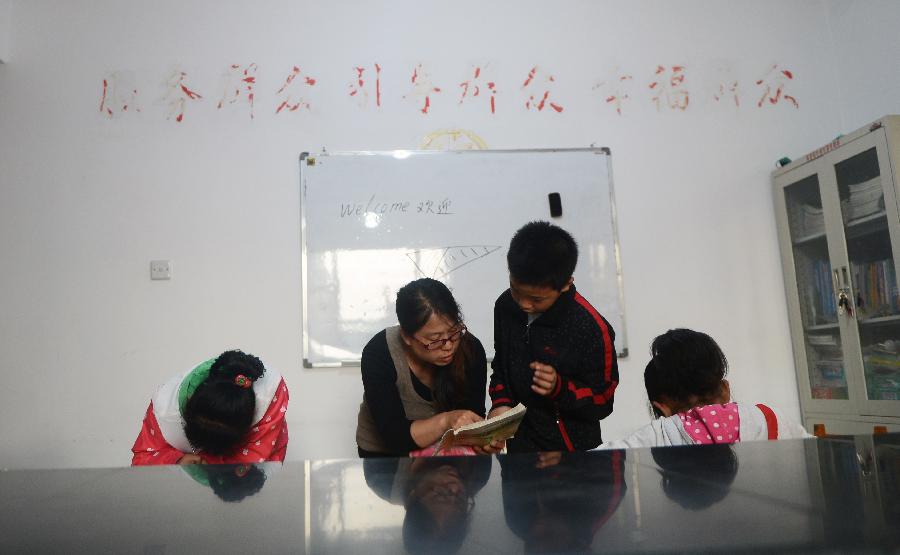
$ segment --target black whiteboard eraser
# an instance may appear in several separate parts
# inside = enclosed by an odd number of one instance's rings
[[[555,192],[548,194],[550,213],[551,217],[558,218],[556,217],[561,217],[562,213],[561,198],[559,193]]]

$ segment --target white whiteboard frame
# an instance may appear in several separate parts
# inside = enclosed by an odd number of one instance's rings
[[[348,151],[328,152],[324,147],[319,155],[328,157],[339,156],[386,156],[403,159],[413,156],[456,156],[470,154],[505,153],[589,152],[606,154],[609,189],[610,214],[613,238],[615,268],[619,302],[619,313],[622,329],[617,331],[617,343],[624,345],[617,353],[618,358],[624,358],[629,356],[625,312],[624,286],[621,261],[613,177],[611,163],[611,150],[607,147],[592,147],[588,148],[565,148],[481,150],[452,150],[448,151],[426,150]],[[308,152],[302,152],[299,157],[300,208],[301,226],[300,232],[301,248],[302,355],[304,368],[321,368],[356,367],[360,366],[360,360],[310,363],[306,356],[309,351],[307,251],[306,239],[307,235],[307,217],[305,204],[303,200],[305,196],[304,168],[308,159],[312,159],[314,164],[315,155]],[[373,334],[379,330],[373,330]]]

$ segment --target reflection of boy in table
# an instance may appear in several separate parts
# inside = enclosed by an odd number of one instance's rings
[[[495,351],[489,390],[493,405],[488,417],[501,414],[520,402],[527,407],[527,413],[514,438],[508,441],[509,452],[588,450],[602,443],[599,421],[612,413],[614,392],[619,380],[614,345],[615,333],[610,325],[589,302],[576,291],[572,277],[578,258],[577,244],[568,232],[547,222],[536,221],[527,224],[515,233],[507,257],[511,287],[497,299],[494,309],[494,329]],[[494,450],[502,446],[493,443]]]
[[[547,452],[499,457],[502,470],[502,497],[505,520],[510,530],[524,541],[524,552],[589,552],[595,536],[618,509],[626,491],[624,455],[623,451],[611,451],[598,458],[595,454]]]

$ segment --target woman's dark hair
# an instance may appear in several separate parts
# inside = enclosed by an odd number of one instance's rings
[[[200,466],[206,474],[211,488],[216,495],[224,502],[238,502],[259,492],[265,483],[266,475],[260,468],[253,464],[237,465],[223,465],[214,464]]]
[[[471,503],[478,488],[477,484],[482,478],[486,481],[490,474],[490,462],[486,465],[481,461],[482,457],[462,457],[457,458],[435,457],[415,460],[422,465],[411,471],[406,484],[405,514],[402,529],[403,545],[409,554],[452,554],[458,552],[469,531]],[[439,472],[444,465],[455,468],[463,487],[449,517],[439,522],[435,517],[432,506],[424,499],[425,493],[417,491],[418,486],[434,472]]]
[[[227,455],[240,445],[251,427],[256,407],[255,395],[252,387],[245,388],[235,383],[235,378],[240,374],[255,382],[264,374],[265,369],[258,357],[236,350],[223,352],[211,366],[208,378],[200,384],[187,402],[183,415],[185,423],[184,430],[189,441],[194,448],[213,455]]]
[[[557,226],[545,221],[531,221],[516,232],[511,241],[507,256],[508,269],[511,277],[521,283],[538,287],[548,286],[558,291],[562,290],[572,276],[577,263],[578,255],[577,244],[571,234]]]
[[[421,499],[415,499],[407,502],[405,506],[406,511],[402,527],[403,545],[410,554],[453,554],[459,550],[468,532],[470,517],[464,507],[457,512],[443,526],[439,526],[433,515]]]
[[[690,400],[695,397],[701,401],[710,401],[720,393],[723,380],[727,372],[727,359],[715,341],[707,334],[687,329],[673,329],[655,338],[651,346],[652,358],[645,368],[644,379],[649,401],[667,401],[680,408],[690,408]],[[661,416],[659,410],[652,406],[655,416]]]
[[[398,321],[403,332],[411,337],[421,329],[435,313],[455,323],[462,325],[463,317],[459,306],[447,286],[438,280],[427,278],[422,278],[413,281],[402,287],[397,293],[396,310]],[[461,336],[460,343],[450,364],[445,367],[436,367],[433,388],[435,406],[439,412],[461,408],[465,402],[466,386],[466,367],[471,357],[471,337],[468,334]]]

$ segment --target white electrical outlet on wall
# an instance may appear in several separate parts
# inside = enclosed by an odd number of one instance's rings
[[[167,280],[171,279],[172,265],[170,260],[152,260],[150,263],[151,280]]]

